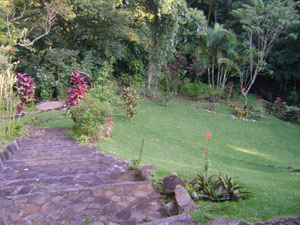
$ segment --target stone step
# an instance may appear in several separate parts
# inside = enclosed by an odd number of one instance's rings
[[[26,171],[27,172],[34,171],[38,171],[48,169],[60,169],[73,168],[85,166],[104,164],[108,165],[112,164],[117,163],[117,161],[111,157],[104,157],[99,154],[99,156],[95,156],[95,158],[83,160],[62,161],[60,162],[48,163],[33,165],[17,165],[6,167],[3,168],[2,173],[15,172],[22,172]],[[120,164],[126,164],[120,162]]]
[[[11,171],[7,170],[4,174],[1,170],[0,179],[0,181],[3,182],[11,180],[25,179],[36,178],[34,179],[52,176],[75,176],[78,174],[85,174],[101,172],[119,172],[126,171],[127,169],[127,165],[123,163],[103,163],[101,164],[94,164],[87,166],[76,167],[72,168],[58,169],[47,169],[36,171],[27,171],[21,172],[15,171]]]
[[[105,156],[101,153],[89,153],[91,154],[71,155],[56,157],[38,158],[32,157],[31,159],[27,159],[19,160],[13,159],[7,160],[4,164],[4,166],[8,167],[19,166],[19,165],[24,166],[35,166],[43,164],[60,163],[62,163],[70,161],[87,160],[94,159],[101,157],[103,157]]]
[[[37,148],[20,148],[19,153],[35,154],[40,153],[44,153],[59,152],[66,151],[79,150],[96,149],[97,149],[97,147],[93,147],[93,148],[82,146],[77,144],[72,146],[67,147],[63,147],[59,146],[55,147],[51,147]]]
[[[10,196],[31,193],[38,192],[42,190],[53,191],[70,189],[74,187],[79,188],[90,187],[104,184],[117,183],[132,181],[139,181],[140,179],[136,171],[126,171],[122,172],[99,172],[84,174],[80,174],[64,176],[59,176],[45,177],[38,179],[34,178],[14,180],[10,180],[5,182],[1,182],[0,187],[0,197]]]
[[[34,137],[47,136],[60,136],[67,135],[68,128],[67,130],[67,128],[37,128],[33,130],[30,133],[30,137]]]
[[[23,140],[28,141],[45,140],[49,140],[49,138],[55,139],[59,139],[59,138],[63,139],[67,139],[71,140],[70,135],[66,134],[43,134],[39,135],[33,135],[28,137]]]
[[[120,224],[139,224],[150,221],[159,220],[167,216],[161,202],[161,198],[151,182],[128,182],[126,183],[120,183],[96,186],[96,187],[81,189],[71,189],[62,191],[48,192],[40,192],[24,195],[4,197],[0,199],[0,216],[4,224],[50,224],[48,225],[65,224],[71,225],[95,223],[96,224],[109,224],[113,225]]]
[[[191,216],[187,214],[180,214],[180,215],[168,217],[163,219],[150,222],[144,223],[142,224],[145,225],[194,225],[194,223]],[[223,224],[218,224],[221,225]],[[225,225],[224,223],[223,225]]]
[[[40,159],[53,157],[74,156],[87,154],[99,152],[97,149],[97,148],[77,147],[76,148],[72,148],[64,149],[61,151],[29,151],[21,152],[17,154],[14,154],[11,158],[11,160],[17,160],[36,159]]]
[[[45,151],[54,149],[59,150],[61,150],[65,148],[75,148],[81,146],[74,142],[66,143],[62,143],[56,142],[54,143],[49,143],[33,144],[29,145],[25,144],[21,145],[21,151],[38,151],[40,150]]]

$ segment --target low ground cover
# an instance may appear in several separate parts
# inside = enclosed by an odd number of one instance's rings
[[[300,190],[299,173],[291,173],[289,167],[300,169],[299,143],[300,131],[299,126],[284,122],[272,117],[268,117],[258,122],[244,121],[221,116],[206,111],[207,104],[176,100],[168,108],[143,100],[134,121],[130,123],[122,116],[112,117],[116,125],[113,132],[113,138],[99,144],[100,148],[108,154],[114,154],[124,159],[131,158],[137,159],[142,140],[145,139],[142,161],[144,165],[153,164],[159,168],[158,177],[162,177],[174,172],[187,178],[195,177],[196,173],[203,170],[203,166],[205,162],[204,153],[206,145],[205,135],[208,130],[213,132],[208,154],[210,161],[209,171],[216,174],[219,170],[232,176],[239,177],[238,182],[253,194],[247,199],[239,202],[224,202],[220,204],[205,202],[199,202],[200,212],[194,214],[194,219],[201,224],[205,224],[208,220],[223,216],[253,222],[264,221],[274,218],[294,217],[299,216],[300,206]],[[222,105],[221,112],[231,111]]]

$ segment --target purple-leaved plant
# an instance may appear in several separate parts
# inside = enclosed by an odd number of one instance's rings
[[[84,77],[78,72],[72,72],[72,75],[71,82],[74,86],[74,88],[70,88],[67,90],[68,96],[66,103],[68,109],[72,107],[73,106],[78,105],[80,101],[84,99],[84,93],[88,92],[88,85],[84,79]]]

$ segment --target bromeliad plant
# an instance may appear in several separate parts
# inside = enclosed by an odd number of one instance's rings
[[[205,154],[205,158],[204,173],[198,173],[196,179],[190,180],[189,185],[191,188],[192,195],[195,199],[199,200],[218,201],[216,202],[225,201],[238,201],[244,197],[245,197],[248,192],[243,192],[239,189],[244,188],[234,182],[235,177],[231,177],[225,174],[225,175],[220,172],[217,174],[209,175],[208,172],[209,161],[208,158],[208,149],[210,140],[212,136],[212,132],[208,131],[205,137],[207,142],[206,149],[204,153]]]

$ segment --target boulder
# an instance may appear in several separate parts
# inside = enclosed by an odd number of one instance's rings
[[[175,193],[175,189],[177,185],[181,185],[181,186],[185,187],[186,185],[184,181],[176,176],[172,175],[172,176],[165,177],[163,180],[163,183],[164,193],[168,195],[174,195]]]
[[[151,172],[155,170],[157,170],[157,168],[156,167],[152,165],[149,165],[144,167],[139,171],[139,175],[141,179],[141,180],[145,181],[150,179],[151,175]]]
[[[180,185],[176,185],[175,192],[175,197],[176,203],[175,208],[178,214],[187,213],[191,211],[195,211],[199,209],[198,208],[195,204],[193,200],[191,198],[188,192]]]

